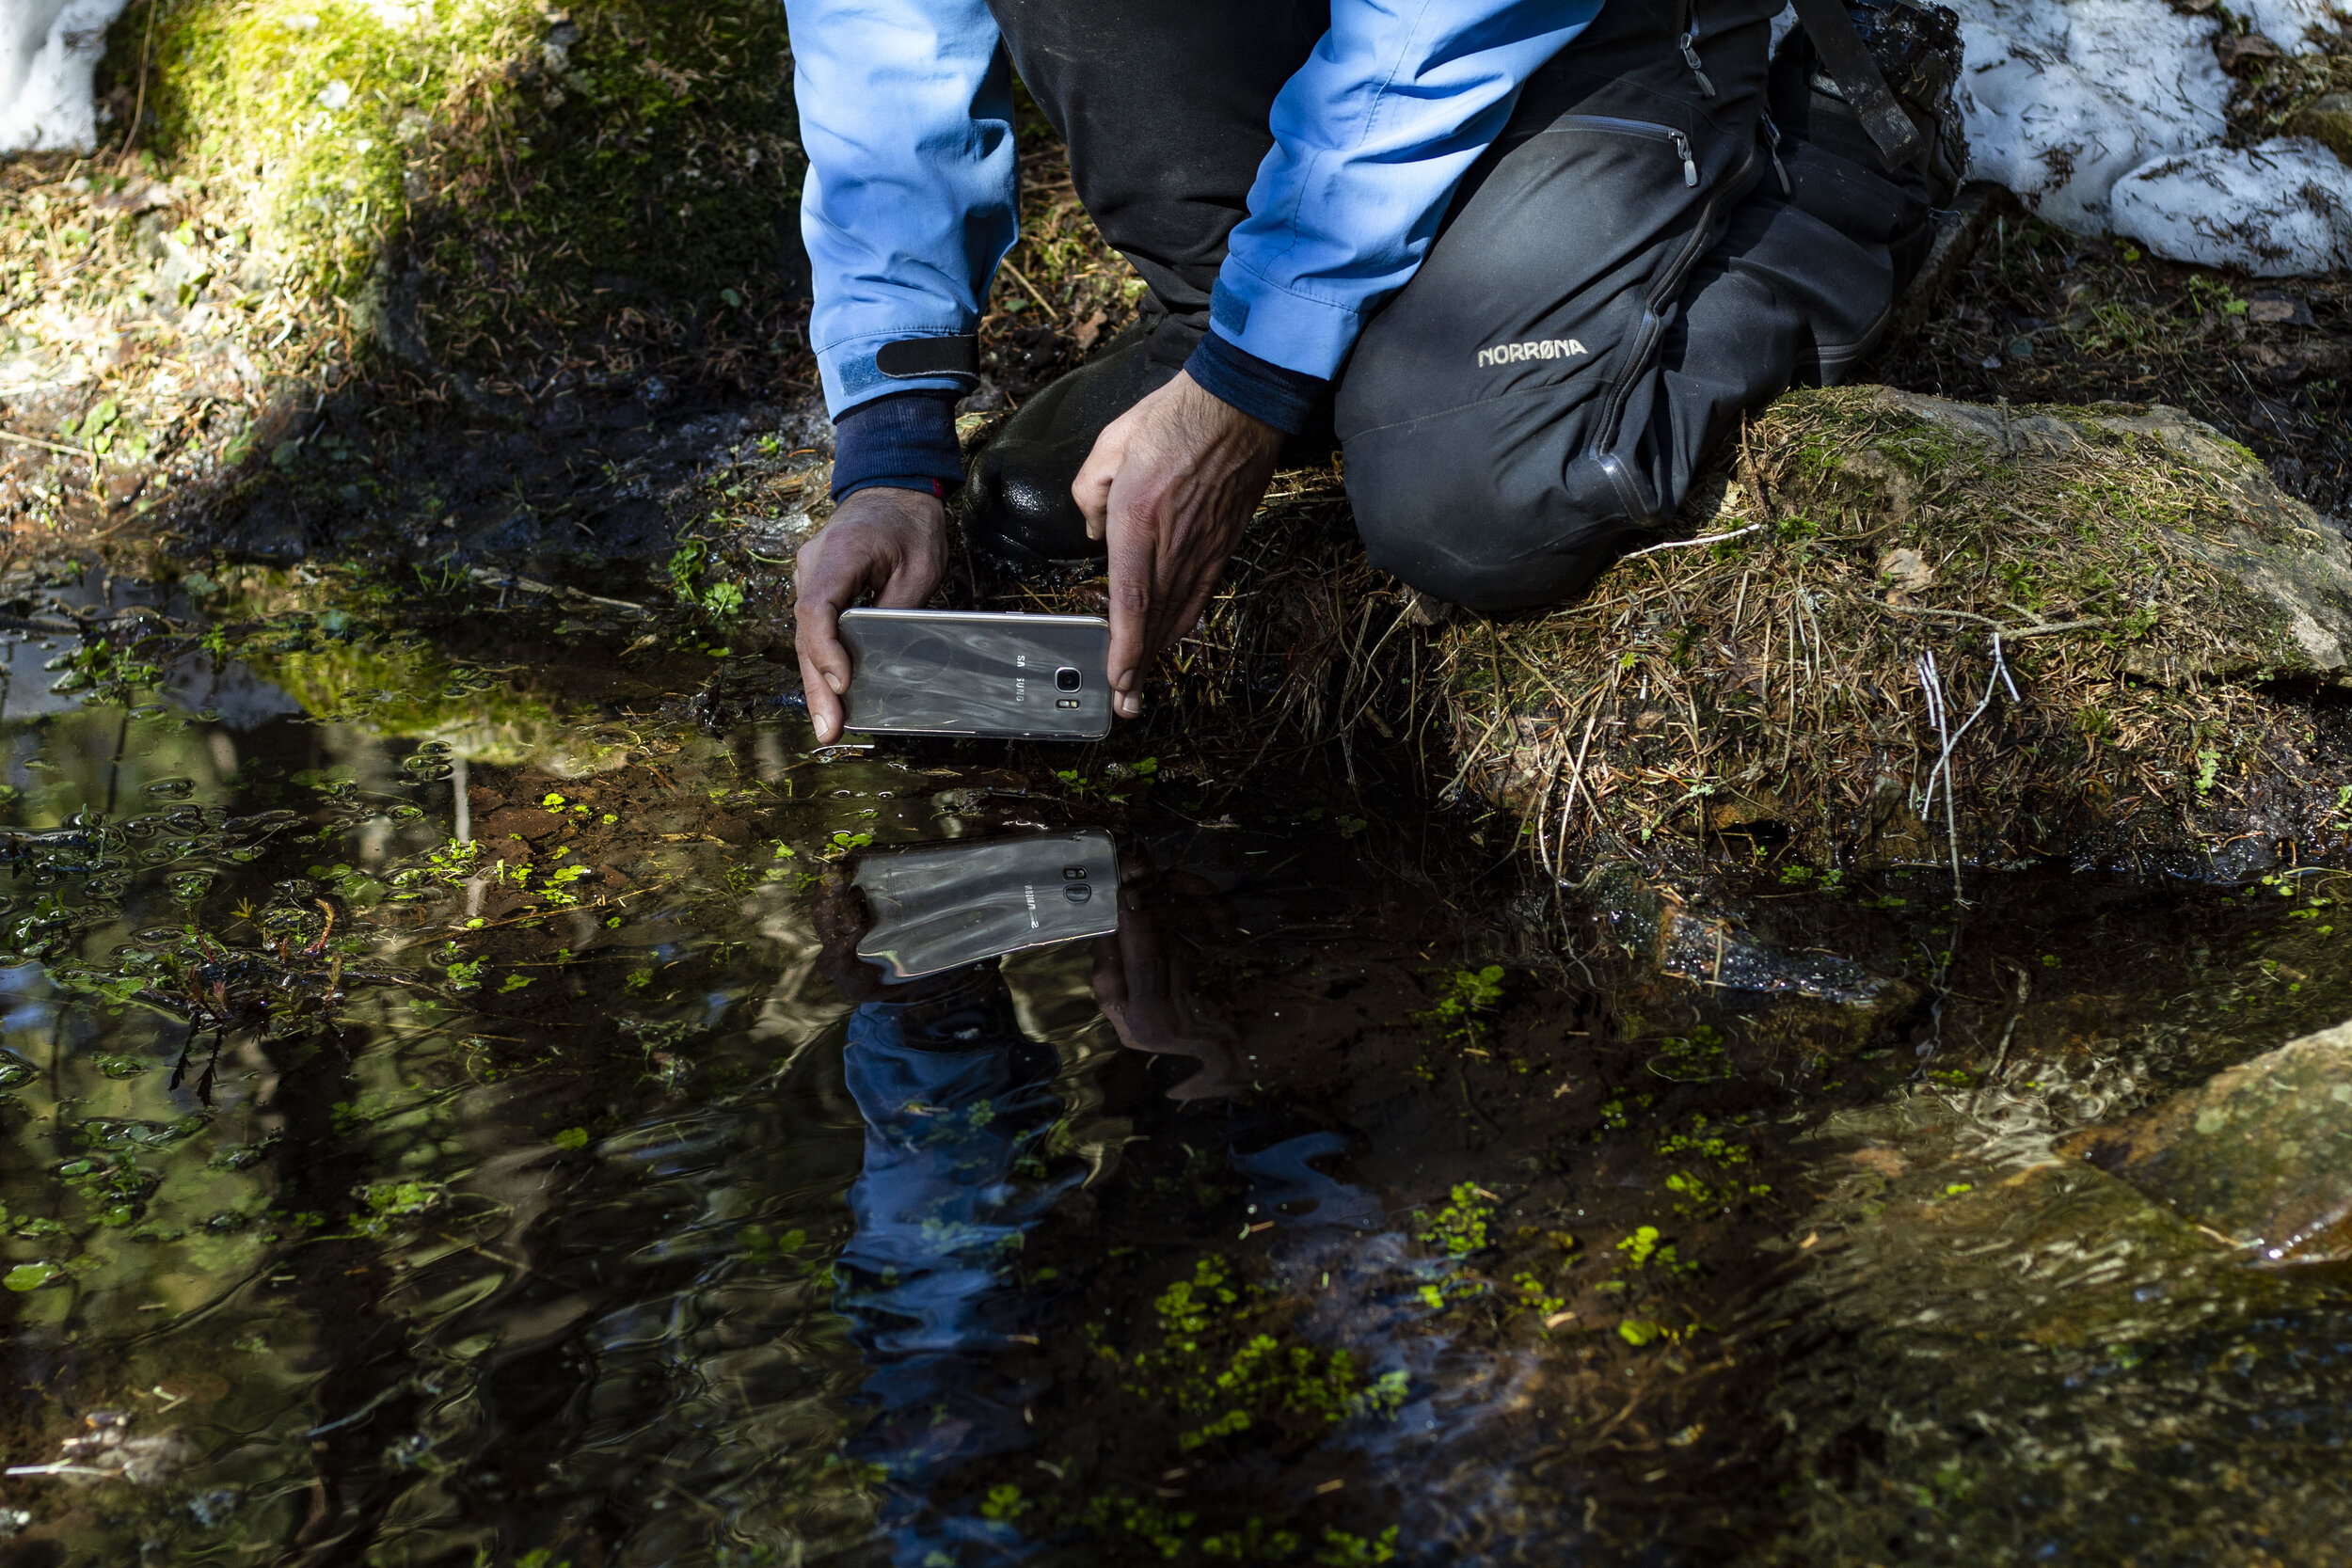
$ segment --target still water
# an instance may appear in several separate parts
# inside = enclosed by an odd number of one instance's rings
[[[213,630],[202,579],[171,592],[58,572],[7,633],[0,1083],[2,1563],[513,1565],[1091,1562],[2330,1562],[2352,1537],[2352,1286],[2338,1264],[2260,1267],[2064,1148],[2063,1140],[2352,1010],[2332,932],[2352,908],[2332,877],[2169,890],[2025,873],[1969,891],[1891,878],[1772,906],[1902,986],[1868,1009],[1671,980],[1611,945],[1611,922],[1538,909],[1491,859],[1335,797],[1233,795],[1180,758],[1032,762],[987,748],[820,752],[771,696],[713,701],[705,670],[618,677],[629,628],[392,613],[331,583],[275,580]],[[930,876],[911,937],[866,895],[895,847],[997,846]],[[1056,833],[1038,865],[1007,882],[1001,847]],[[1553,959],[1534,930],[1569,931],[1582,961]]]

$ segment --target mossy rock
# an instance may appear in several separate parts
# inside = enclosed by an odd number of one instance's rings
[[[536,400],[571,386],[641,382],[651,374],[764,387],[790,373],[807,275],[794,220],[801,170],[783,8],[759,0],[680,7],[651,0],[586,0],[564,10],[511,0],[158,0],[128,8],[110,33],[106,77],[145,95],[148,153],[195,204],[194,233],[217,231],[246,256],[239,284],[310,337],[328,337],[476,400]]]
[[[2085,865],[2230,873],[2287,857],[2342,857],[2352,827],[2352,559],[2340,533],[2273,485],[2250,453],[2166,407],[2004,410],[1868,388],[1789,395],[1754,422],[1698,522],[1722,542],[1643,552],[1607,572],[1581,602],[1529,623],[1457,625],[1444,636],[1446,719],[1469,784],[1515,812],[1553,870],[1624,861],[1656,871],[1769,860],[1785,866],[2004,865],[2062,858]]]

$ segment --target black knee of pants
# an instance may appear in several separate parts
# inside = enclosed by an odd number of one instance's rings
[[[1769,22],[1780,0],[1609,0],[1591,27],[1525,86],[1504,134],[1465,179],[1420,273],[1371,321],[1340,380],[1336,415],[1357,517],[1372,559],[1415,586],[1472,609],[1498,612],[1567,598],[1629,539],[1672,515],[1704,453],[1738,418],[1798,378],[1834,379],[1869,346],[1893,297],[1886,246],[1903,194],[1820,148],[1790,142],[1784,156],[1794,193],[1784,198],[1763,136]],[[1165,311],[1152,357],[1179,364],[1207,326],[1209,292],[1270,140],[1270,104],[1328,24],[1326,0],[990,0],[1021,76],[1069,145],[1076,190],[1108,241],[1136,266]],[[1680,46],[1686,30],[1707,73],[1704,87]]]
[[[1791,146],[1786,191],[1764,126],[1766,0],[1699,0],[1700,45],[1713,94],[1696,87],[1664,12],[1613,6],[1525,92],[1510,130],[1465,185],[1420,273],[1364,331],[1339,390],[1338,420],[1351,499],[1372,560],[1417,588],[1486,613],[1556,603],[1571,595],[1631,540],[1673,516],[1699,463],[1739,420],[1799,378],[1833,379],[1874,342],[1893,297],[1884,237],[1902,194],[1815,149]]]

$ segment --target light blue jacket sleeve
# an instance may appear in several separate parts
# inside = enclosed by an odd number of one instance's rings
[[[829,409],[834,415],[889,392],[960,387],[954,376],[887,378],[876,368],[875,354],[883,344],[902,339],[966,334],[976,330],[988,281],[1016,237],[1016,173],[1009,70],[999,48],[1000,36],[983,0],[787,0],[802,142],[807,159],[801,224],[815,276],[811,336]]]
[[[1422,261],[1458,181],[1502,131],[1528,77],[1588,26],[1602,0],[1333,0],[1330,30],[1277,98],[1271,119],[1275,141],[1248,197],[1248,216],[1233,231],[1213,301],[1213,330],[1233,345],[1284,369],[1327,379],[1337,372],[1369,314],[1407,281]]]
[[[1277,98],[1271,119],[1275,142],[1249,194],[1249,216],[1233,232],[1214,301],[1215,330],[1232,344],[1287,371],[1326,378],[1337,372],[1368,313],[1406,283],[1422,261],[1457,182],[1505,124],[1522,83],[1589,24],[1601,0],[1334,0],[1330,30]],[[896,340],[974,331],[988,282],[1017,233],[1009,73],[983,0],[787,0],[803,148],[808,157],[802,226],[816,277],[811,338],[834,416],[890,391],[959,388],[955,377],[885,378],[874,364],[876,350]]]

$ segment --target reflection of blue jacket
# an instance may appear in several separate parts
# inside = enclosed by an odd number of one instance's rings
[[[1013,1377],[1000,1363],[1015,1334],[1035,1333],[1050,1301],[1027,1292],[1015,1272],[1025,1235],[1085,1174],[1073,1161],[1057,1175],[1047,1168],[1040,1147],[1062,1107],[1054,1088],[1056,1053],[1020,1035],[1004,983],[993,961],[921,984],[924,1001],[865,1003],[850,1017],[845,1058],[846,1083],[866,1126],[864,1169],[848,1195],[855,1229],[839,1257],[836,1302],[869,1369],[864,1391],[876,1412],[849,1452],[889,1475],[882,1528],[898,1564],[961,1563],[968,1545],[977,1560],[1011,1560],[1028,1548],[1011,1524],[931,1511],[929,1491],[955,1465],[1024,1448],[1029,1436],[1022,1413],[1042,1387]],[[1288,1228],[1375,1227],[1383,1222],[1378,1200],[1308,1164],[1343,1152],[1346,1140],[1324,1131],[1270,1139],[1279,1117],[1229,1157],[1249,1186],[1248,1212]]]
[[[1521,84],[1597,15],[1600,0],[1450,0],[1444,4],[1332,0],[1330,29],[1276,100],[1270,121],[1275,142],[1248,196],[1249,216],[1232,232],[1217,287],[1215,331],[1236,347],[1292,372],[1329,378],[1351,348],[1368,311],[1404,285],[1420,264],[1456,182],[1504,125]],[[829,408],[835,415],[887,392],[956,387],[952,378],[884,380],[874,365],[876,350],[896,339],[972,332],[995,267],[1016,236],[1010,85],[986,0],[787,0],[803,142],[808,157],[802,226],[816,274],[812,333]]]
[[[1055,1053],[1020,1037],[1002,981],[992,964],[977,965],[945,996],[929,984],[926,1002],[865,1004],[851,1017],[845,1065],[848,1086],[866,1124],[865,1166],[848,1196],[856,1228],[840,1257],[838,1305],[869,1367],[865,1396],[880,1408],[851,1452],[890,1472],[884,1527],[898,1562],[961,1561],[951,1543],[983,1543],[996,1554],[1013,1548],[1018,1538],[1008,1525],[930,1516],[924,1505],[930,1481],[947,1465],[1017,1448],[1025,1440],[1022,1409],[1038,1392],[997,1370],[998,1355],[1039,1309],[1013,1275],[1025,1233],[1083,1173],[1050,1180],[1031,1154],[1060,1109],[1051,1085]]]

